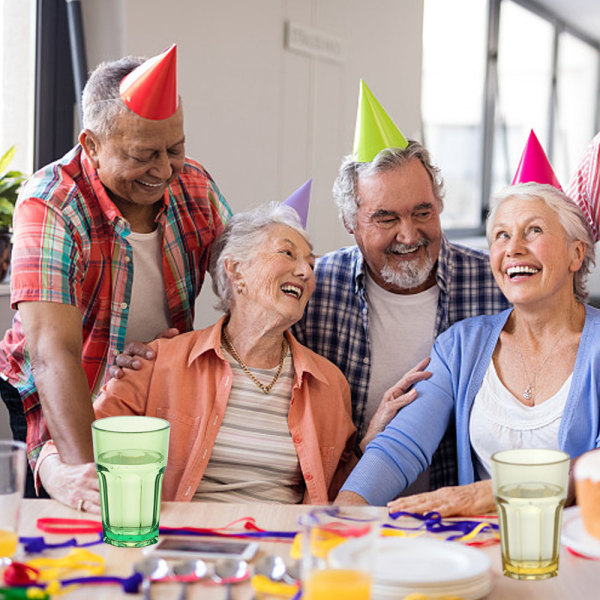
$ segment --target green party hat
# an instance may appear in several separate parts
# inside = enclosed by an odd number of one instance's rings
[[[408,144],[406,139],[367,86],[365,82],[361,79],[353,149],[353,157],[356,162],[371,162],[380,151],[386,148],[406,148]]]

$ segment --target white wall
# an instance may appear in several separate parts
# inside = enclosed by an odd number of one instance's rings
[[[284,200],[308,178],[313,177],[312,196],[308,228],[318,254],[353,242],[339,222],[330,191],[343,155],[351,152],[360,78],[364,79],[407,137],[419,137],[420,125],[421,44],[423,0],[377,0],[367,3],[356,0],[225,0],[216,2],[189,0],[82,0],[84,24],[89,67],[126,54],[154,56],[176,41],[178,45],[178,74],[186,121],[187,153],[209,169],[235,213],[269,200]],[[288,20],[342,38],[347,53],[344,62],[333,62],[295,53],[284,48],[284,23]],[[197,327],[215,322],[210,286],[206,285],[198,302]]]
[[[259,0],[82,0],[87,57],[90,70],[100,62],[129,54],[147,56],[155,55],[174,43],[178,44],[178,79],[184,105],[188,154],[202,163],[210,171],[235,213],[270,200],[284,200],[308,178],[313,177],[312,196],[308,228],[317,253],[322,253],[353,242],[339,222],[330,191],[343,155],[351,153],[360,77],[364,79],[406,136],[419,138],[423,0]],[[333,62],[295,53],[284,48],[284,23],[288,20],[342,39],[347,54],[344,62]],[[209,277],[197,304],[196,327],[207,326],[219,316],[212,308],[214,300]],[[11,437],[3,403],[0,407],[0,437]]]

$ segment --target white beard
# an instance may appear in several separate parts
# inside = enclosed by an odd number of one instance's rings
[[[420,260],[418,259],[400,264],[393,267],[387,264],[381,269],[380,275],[385,282],[393,285],[398,288],[409,290],[420,286],[426,282],[430,275],[435,265],[436,260],[427,254],[424,261],[420,266]]]

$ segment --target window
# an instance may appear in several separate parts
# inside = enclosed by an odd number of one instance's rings
[[[33,167],[33,140],[35,69],[35,24],[36,4],[35,0],[21,0],[17,2],[9,0],[0,0],[0,79],[3,83],[2,98],[0,105],[0,155],[4,154],[12,145],[16,145],[16,154],[9,168],[31,174]]]
[[[559,48],[557,74],[558,85],[557,90],[556,121],[554,129],[553,148],[553,165],[560,182],[566,186],[582,155],[591,138],[590,131],[596,132],[595,116],[597,109],[596,96],[599,84],[598,77],[600,66],[600,55],[593,47],[567,32],[561,32],[559,39]]]
[[[600,43],[592,42],[530,0],[424,0],[423,71],[422,95],[423,141],[442,172],[446,185],[446,201],[442,219],[444,228],[458,235],[481,235],[490,193],[510,184],[529,133],[533,129],[548,155],[560,182],[565,186],[584,150],[598,128],[599,98]]]
[[[446,201],[443,216],[445,226],[451,228],[477,228],[481,220],[481,154],[483,134],[482,110],[485,75],[486,24],[487,18],[486,3],[479,0],[426,0],[424,19],[422,106],[424,129],[424,144],[431,151],[433,162],[441,167],[446,189]],[[459,25],[469,21],[469,35],[457,35]]]

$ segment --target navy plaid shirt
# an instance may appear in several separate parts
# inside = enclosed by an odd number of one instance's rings
[[[353,419],[361,438],[366,431],[365,412],[367,402],[371,362],[368,322],[368,301],[365,286],[365,264],[361,253],[356,245],[331,252],[317,259],[315,269],[316,289],[308,304],[303,317],[293,328],[293,333],[299,341],[336,364],[345,375],[351,388]],[[500,312],[510,305],[497,286],[490,270],[488,254],[451,243],[443,235],[436,271],[439,298],[434,332],[436,336],[456,322],[469,317]],[[430,473],[431,489],[457,484],[456,451],[456,437],[452,423],[433,458]]]

